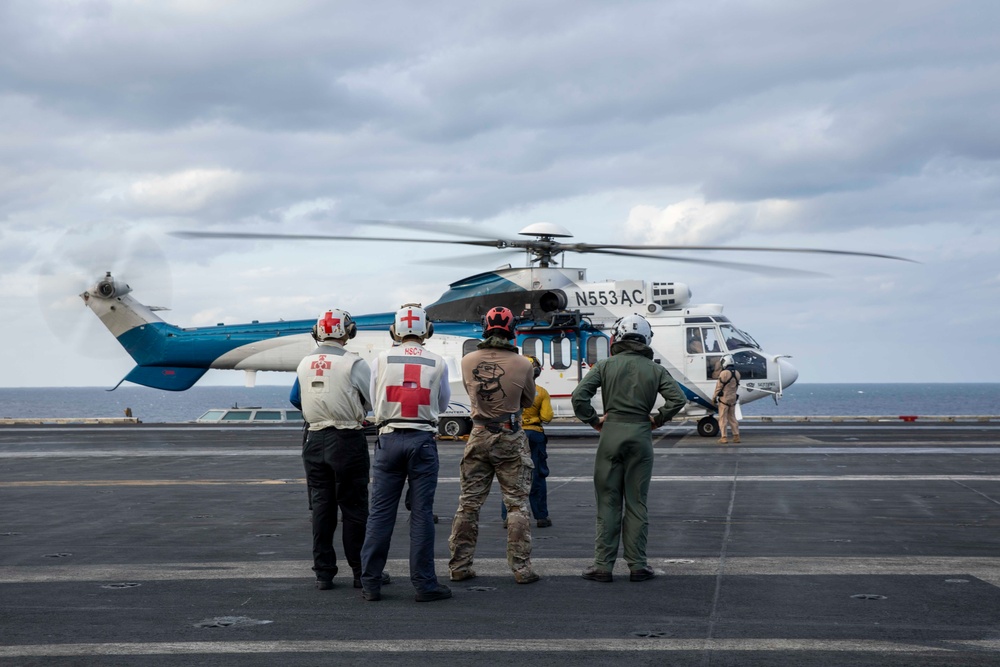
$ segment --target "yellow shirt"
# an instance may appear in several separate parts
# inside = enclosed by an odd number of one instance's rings
[[[524,408],[522,415],[522,427],[527,430],[531,430],[543,432],[542,424],[550,422],[554,416],[551,405],[549,393],[542,386],[535,384],[536,393],[533,404],[529,407]]]

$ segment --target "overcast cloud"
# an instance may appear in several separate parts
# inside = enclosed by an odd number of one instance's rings
[[[347,222],[359,218],[462,221],[508,238],[541,219],[569,227],[578,241],[803,246],[879,252],[908,257],[921,264],[838,257],[691,253],[692,257],[771,263],[832,274],[811,280],[765,277],[680,263],[571,256],[566,263],[588,267],[590,278],[677,280],[691,284],[696,302],[718,303],[769,352],[792,354],[802,382],[993,381],[982,362],[1000,356],[1000,131],[999,4],[989,0],[927,1],[594,2],[392,3],[163,0],[159,2],[10,0],[0,3],[0,280],[2,295],[0,386],[115,385],[133,363],[75,296],[109,268],[128,280],[141,301],[172,307],[164,319],[181,325],[309,317],[332,305],[360,313],[387,310],[409,300],[433,301],[454,280],[489,266],[429,266],[408,261],[469,254],[443,246],[205,242],[166,236],[182,229],[379,234]],[[242,383],[242,373],[214,372],[202,382]]]

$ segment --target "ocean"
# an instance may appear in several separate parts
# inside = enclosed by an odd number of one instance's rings
[[[127,408],[143,423],[170,423],[194,421],[208,409],[255,406],[276,408],[288,406],[289,386],[263,385],[253,388],[222,386],[195,387],[184,392],[167,392],[136,386],[124,386],[110,392],[103,388],[0,388],[0,418],[48,418],[123,417]],[[768,398],[741,407],[745,416],[805,416],[1000,415],[1000,383],[878,384],[815,384],[801,383],[789,388],[777,405]]]

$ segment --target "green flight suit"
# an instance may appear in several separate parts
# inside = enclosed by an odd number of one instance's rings
[[[648,346],[633,340],[622,340],[611,346],[612,356],[594,365],[572,394],[572,404],[576,418],[595,427],[600,419],[590,402],[597,390],[601,390],[606,418],[601,429],[595,463],[594,479],[597,508],[595,551],[595,565],[598,569],[611,571],[617,558],[619,541],[623,542],[625,559],[631,571],[647,566],[646,549],[648,530],[647,498],[653,467],[652,428],[660,426],[679,412],[686,403],[686,398],[666,369],[653,361],[653,352]],[[666,401],[651,422],[651,412],[659,394]]]

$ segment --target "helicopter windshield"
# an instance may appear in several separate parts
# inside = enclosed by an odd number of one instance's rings
[[[720,326],[722,337],[726,343],[726,347],[731,351],[744,348],[751,348],[760,349],[760,346],[755,342],[751,336],[729,324],[721,324]]]

